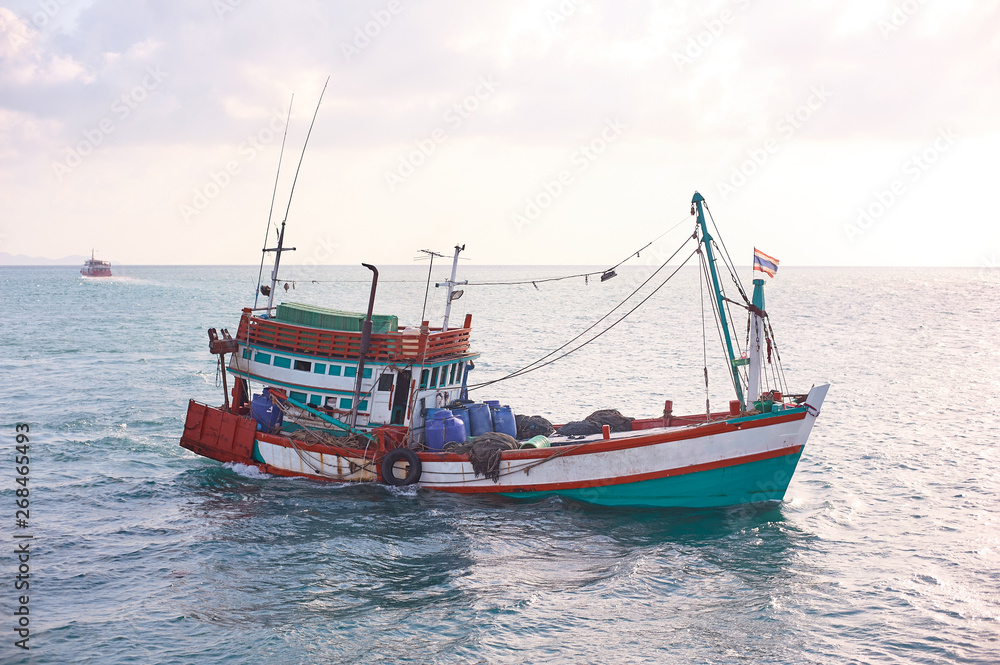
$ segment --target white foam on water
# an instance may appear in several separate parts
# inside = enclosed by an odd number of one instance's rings
[[[224,463],[223,467],[231,470],[244,477],[255,479],[264,479],[271,478],[271,475],[263,472],[256,466],[240,463]]]

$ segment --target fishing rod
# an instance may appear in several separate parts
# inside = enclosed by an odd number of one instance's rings
[[[281,256],[282,251],[293,251],[297,248],[283,248],[283,239],[285,227],[298,178],[317,115],[330,79],[328,75],[322,90],[308,130],[290,191],[285,213],[279,234],[277,247],[267,251],[276,251],[274,266],[272,270],[271,283],[267,294],[268,298],[267,309],[269,315],[272,308]]]
[[[291,97],[287,118],[279,155],[279,159],[274,187],[272,194],[272,198],[269,209],[269,214],[267,224],[265,230],[265,238],[262,247],[262,257],[259,270],[258,283],[255,292],[254,308],[256,309],[261,285],[263,265],[266,254],[267,238],[271,225],[273,210],[280,174],[283,152],[285,146],[292,108],[294,101],[294,92]]]

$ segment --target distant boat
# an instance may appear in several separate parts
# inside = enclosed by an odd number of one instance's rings
[[[94,258],[94,250],[92,250],[92,255],[90,259],[86,260],[83,267],[80,272],[82,276],[95,277],[112,277],[111,264],[109,261],[98,260]]]

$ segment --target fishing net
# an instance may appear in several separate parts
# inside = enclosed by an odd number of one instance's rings
[[[586,421],[594,423],[598,425],[600,429],[604,424],[609,425],[612,432],[622,432],[631,431],[634,418],[630,418],[623,415],[617,410],[613,409],[607,409],[605,410],[598,410],[586,417]]]
[[[528,439],[538,435],[547,436],[552,433],[554,429],[551,422],[543,417],[537,416],[515,415],[515,419],[517,432],[516,438],[520,440]]]
[[[561,436],[587,436],[599,433],[603,430],[601,425],[587,420],[570,422],[563,425],[558,430],[557,434]]]
[[[631,431],[633,418],[626,417],[617,410],[613,409],[597,410],[581,421],[575,421],[567,423],[559,428],[557,434],[563,436],[588,436],[601,433],[604,425],[608,425],[612,432],[620,432]]]
[[[475,438],[472,442],[468,453],[474,472],[477,477],[481,475],[496,482],[499,480],[501,456],[504,450],[513,450],[518,448],[518,442],[512,437],[506,434],[493,432],[487,432]]]

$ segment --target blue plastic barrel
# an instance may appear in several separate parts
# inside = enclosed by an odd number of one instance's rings
[[[440,410],[435,412],[435,417],[427,420],[425,426],[425,441],[428,448],[433,451],[442,451],[445,440],[444,430],[445,424],[443,419],[437,416],[441,414]]]
[[[444,443],[456,442],[460,443],[466,440],[466,433],[464,421],[456,417],[450,416],[442,419],[444,430]]]
[[[517,429],[515,417],[510,406],[500,406],[491,409],[494,427],[495,432],[507,434],[516,438]]]
[[[269,393],[269,389],[265,388],[262,394],[253,396],[251,402],[251,415],[258,424],[261,430],[269,433],[277,431],[281,427],[283,420],[283,415],[281,411],[271,400]]]
[[[483,403],[490,407],[491,411],[496,408],[497,408],[501,405],[499,400],[484,400],[484,402]]]
[[[466,439],[471,436],[471,427],[469,415],[469,411],[467,407],[459,407],[451,409],[451,410],[455,418],[461,420],[463,424]]]
[[[479,436],[487,432],[493,431],[492,420],[489,406],[485,404],[473,404],[469,406],[470,431],[472,436]]]

